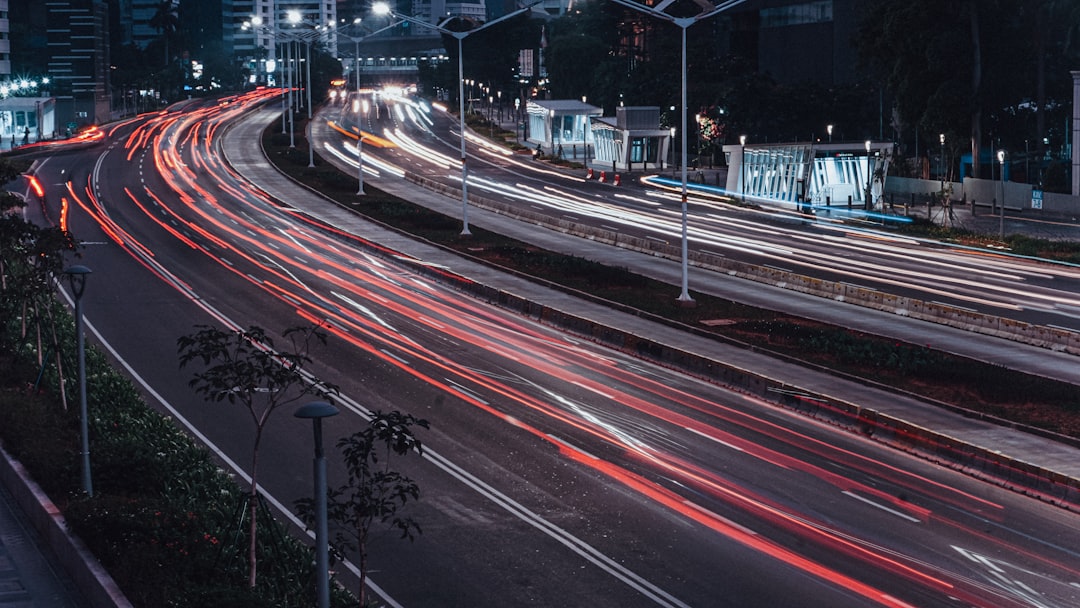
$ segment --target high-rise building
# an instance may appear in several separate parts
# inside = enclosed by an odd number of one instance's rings
[[[8,0],[0,0],[0,80],[10,77],[12,72],[11,57],[11,48],[8,5]]]
[[[109,20],[108,3],[104,0],[46,0],[46,74],[51,83],[51,92],[57,99],[57,111],[60,121],[82,125],[103,123],[110,119]]]
[[[332,49],[337,49],[337,3],[333,0],[292,0],[285,2],[270,0],[232,0],[222,8],[225,15],[224,34],[227,49],[230,45],[237,57],[246,58],[257,82],[264,82],[266,68],[275,64],[272,60],[281,53],[281,44],[297,40],[314,44],[318,43]],[[293,14],[299,18],[299,23],[292,21]]]
[[[412,3],[413,16],[425,22],[438,23],[449,17],[459,17],[480,22],[487,21],[485,0],[478,0],[470,2],[447,0],[417,0]]]
[[[130,30],[122,33],[130,36],[130,40],[122,38],[122,42],[126,43],[130,42],[142,49],[146,49],[149,44],[160,37],[162,33],[154,24],[154,19],[163,8],[163,2],[170,2],[174,9],[174,14],[178,8],[179,0],[119,0],[121,15],[120,21],[123,26],[130,22]]]
[[[777,82],[792,84],[808,81],[829,85],[849,84],[858,80],[856,57],[851,40],[857,26],[858,0],[749,0],[729,11],[734,25],[732,49],[756,62],[759,72],[770,74]]]

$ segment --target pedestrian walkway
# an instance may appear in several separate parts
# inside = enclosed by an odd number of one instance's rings
[[[55,556],[30,525],[25,515],[4,485],[0,483],[0,608],[81,608],[86,606],[80,599],[72,581],[61,569]]]

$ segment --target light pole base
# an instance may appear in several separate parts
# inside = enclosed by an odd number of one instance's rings
[[[696,308],[697,303],[692,297],[687,294],[682,294],[676,299],[676,303],[678,307],[686,309]]]

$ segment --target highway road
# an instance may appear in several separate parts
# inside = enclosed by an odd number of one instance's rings
[[[188,107],[116,125],[97,147],[57,153],[37,165],[37,177],[47,190],[47,204],[31,208],[41,221],[65,222],[84,245],[82,262],[94,270],[84,303],[90,325],[114,357],[142,382],[152,403],[191,428],[243,477],[251,441],[246,413],[201,403],[178,368],[175,341],[198,324],[259,325],[275,331],[303,322],[323,322],[332,338],[325,351],[315,353],[317,376],[341,386],[344,415],[327,421],[329,438],[357,430],[367,410],[397,408],[431,420],[424,456],[400,463],[421,485],[423,497],[412,512],[425,532],[411,545],[388,535],[372,546],[373,582],[388,605],[415,606],[1072,606],[1080,602],[1080,520],[1078,516],[899,453],[708,383],[613,352],[484,304],[415,274],[376,244],[313,221],[285,202],[268,200],[223,163],[218,147],[221,129],[258,103],[255,96],[217,105],[192,102]],[[265,491],[284,508],[310,491],[310,427],[282,412],[272,421],[260,462]],[[341,464],[331,459],[331,481],[342,479]]]
[[[691,250],[781,270],[1020,321],[1080,331],[1080,268],[1007,255],[993,250],[968,248],[901,236],[892,231],[853,220],[839,209],[829,217],[804,216],[792,210],[765,205],[757,211],[734,207],[707,193],[695,191],[689,197],[688,243]],[[679,247],[681,226],[679,187],[668,180],[664,187],[636,187],[629,177],[621,188],[584,179],[584,171],[563,171],[492,145],[472,133],[469,138],[469,192],[549,216],[552,222],[567,221]],[[363,95],[363,104],[348,102],[322,109],[315,133],[320,142],[320,154],[354,175],[357,170],[355,141],[323,127],[328,119],[352,134],[358,124],[370,137],[364,152],[369,179],[401,175],[404,170],[460,189],[458,121],[442,109],[415,98]]]

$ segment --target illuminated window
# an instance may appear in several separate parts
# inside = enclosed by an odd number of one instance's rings
[[[760,27],[765,28],[771,28],[828,22],[833,21],[833,0],[821,0],[819,1],[811,2],[782,7],[764,9],[760,10]]]

